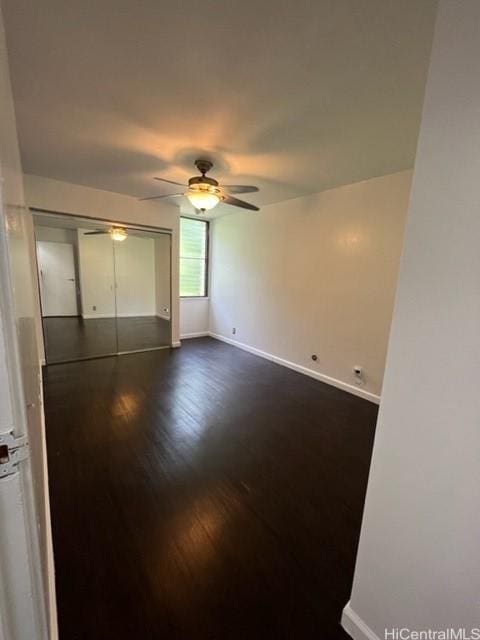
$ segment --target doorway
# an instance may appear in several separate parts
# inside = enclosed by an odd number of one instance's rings
[[[37,241],[37,247],[38,265],[41,301],[44,317],[59,316],[78,316],[76,289],[76,283],[74,253],[72,244],[55,242]]]
[[[104,356],[170,347],[172,343],[171,332],[171,234],[161,230],[142,228],[67,215],[33,212],[45,358],[47,364],[80,360]]]

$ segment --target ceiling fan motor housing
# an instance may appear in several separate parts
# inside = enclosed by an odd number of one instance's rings
[[[192,177],[187,181],[190,188],[192,185],[201,184],[205,184],[209,185],[213,187],[218,187],[218,181],[212,178],[211,178],[204,175],[200,176],[196,176]]]
[[[224,199],[221,189],[217,180],[206,176],[205,173],[211,169],[213,165],[210,161],[198,159],[195,163],[197,169],[201,172],[202,176],[193,176],[188,181],[188,185],[189,189],[186,195],[197,211],[204,212],[214,207],[220,201]]]
[[[210,171],[213,167],[213,163],[211,161],[203,159],[198,159],[195,161],[195,165],[197,168],[203,175]]]
[[[189,189],[193,192],[197,191],[208,192],[215,196],[221,201],[223,198],[218,181],[210,177],[204,175],[213,168],[213,163],[207,160],[199,159],[195,161],[195,165],[202,175],[200,176],[194,176],[189,179],[188,182]],[[203,213],[206,210],[200,207],[200,209]]]

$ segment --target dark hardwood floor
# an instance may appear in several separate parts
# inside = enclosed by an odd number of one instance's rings
[[[125,351],[130,351],[170,345],[170,321],[154,316],[148,316],[109,318],[94,318],[84,319],[79,316],[71,317],[43,317],[43,325],[47,363],[64,362],[81,358],[92,357]]]
[[[205,639],[299,638],[347,638],[339,624],[342,609],[349,598],[377,412],[373,404],[210,338],[185,341],[182,349],[171,349],[53,366],[45,368],[45,396],[50,484],[60,632],[60,640]]]

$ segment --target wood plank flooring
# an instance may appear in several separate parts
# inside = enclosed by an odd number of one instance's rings
[[[60,640],[203,639],[304,638],[347,638],[339,624],[342,609],[349,598],[377,412],[376,405],[209,338],[184,341],[182,348],[52,366],[45,369],[45,394],[49,467],[60,633]]]
[[[47,363],[65,362],[81,358],[95,357],[118,352],[153,348],[170,345],[170,321],[154,316],[96,318],[85,319],[73,315],[72,317],[43,317],[43,325]]]

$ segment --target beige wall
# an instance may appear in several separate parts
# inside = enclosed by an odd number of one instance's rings
[[[109,235],[84,235],[89,229],[78,229],[78,240],[80,283],[82,306],[82,314],[83,318],[107,317],[154,316],[156,304],[156,288],[154,239],[130,234],[125,242],[114,242]]]
[[[264,207],[257,213],[239,212],[214,220],[212,233],[210,330],[215,334],[234,340],[305,368],[314,375],[327,376],[337,383],[373,399],[380,394],[410,186],[411,172],[407,171]],[[352,370],[355,365],[363,366],[365,376],[364,383],[358,387]],[[312,354],[319,355],[315,363],[311,358]]]
[[[112,317],[116,316],[115,283],[115,273],[113,247],[113,242],[109,234],[90,236],[83,235],[90,229],[76,229],[77,237],[79,272],[79,283],[81,302],[81,313],[84,318],[103,317]]]
[[[36,225],[34,227],[35,240],[37,241],[56,242],[76,245],[77,241],[77,236],[75,230],[71,229],[64,229],[56,227],[51,227]]]
[[[198,337],[208,334],[209,330],[209,298],[180,298],[180,337],[184,339]]]
[[[80,215],[109,220],[119,223],[146,225],[171,230],[172,234],[172,306],[171,310],[172,326],[172,338],[175,345],[179,344],[179,310],[178,253],[179,211],[177,207],[169,205],[164,202],[143,202],[131,197],[36,176],[24,175],[26,198],[28,206],[50,211]]]
[[[465,629],[465,637],[474,637],[470,630],[480,627],[480,586],[479,553],[480,527],[480,398],[478,378],[480,359],[480,85],[478,81],[478,61],[480,57],[480,3],[476,0],[440,0],[414,174],[410,207],[387,361],[351,601],[344,614],[344,624],[355,638],[385,638],[385,629],[407,627],[418,630],[434,630]]]
[[[155,316],[156,310],[155,246],[153,238],[137,237],[131,234],[125,242],[114,242],[116,294],[116,309],[118,317],[139,316]]]

